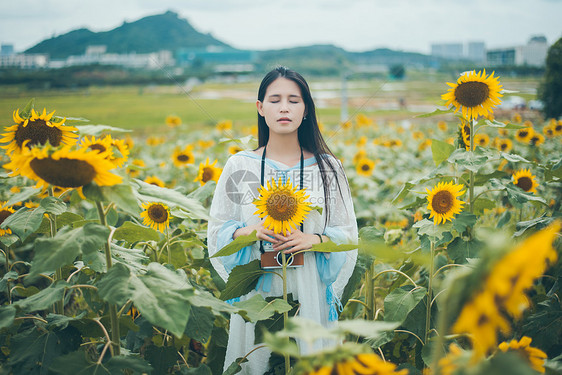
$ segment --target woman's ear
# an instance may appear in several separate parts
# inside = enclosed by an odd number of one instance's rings
[[[261,101],[257,100],[256,102],[256,106],[259,114],[263,117],[264,117],[263,112],[263,103]]]

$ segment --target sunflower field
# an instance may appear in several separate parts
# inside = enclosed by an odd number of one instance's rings
[[[33,100],[13,110],[12,119],[3,119],[0,206],[0,360],[2,374],[222,374],[231,313],[256,324],[256,340],[272,350],[270,374],[562,374],[562,247],[560,242],[562,191],[562,120],[531,118],[515,113],[495,117],[494,111],[506,93],[498,76],[475,71],[462,74],[457,81],[443,85],[441,108],[403,124],[358,113],[348,122],[321,125],[323,134],[335,155],[342,161],[350,183],[359,229],[358,262],[342,297],[343,311],[336,326],[328,329],[298,317],[298,301],[281,297],[274,299],[254,298],[241,302],[224,302],[253,290],[262,271],[254,262],[235,268],[225,284],[211,266],[206,244],[208,214],[216,183],[230,154],[257,147],[257,126],[234,126],[232,121],[219,121],[213,129],[194,130],[177,116],[167,117],[167,133],[145,136],[128,134],[124,129],[103,125],[89,125],[86,119],[56,115],[56,108],[35,108]],[[313,356],[301,356],[294,339],[310,341],[331,337],[342,344]],[[227,249],[231,253],[255,240],[244,235]],[[245,357],[225,366],[225,374],[237,374]],[[314,250],[335,251],[350,249],[325,245]]]

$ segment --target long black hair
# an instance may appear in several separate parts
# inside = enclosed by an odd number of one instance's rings
[[[338,179],[338,167],[331,161],[336,159],[324,140],[319,128],[316,116],[315,105],[308,85],[305,79],[297,72],[282,66],[279,66],[267,73],[260,84],[258,92],[258,101],[263,102],[265,97],[266,91],[270,84],[280,77],[288,79],[294,82],[299,86],[305,106],[305,116],[298,130],[298,140],[301,147],[314,154],[316,160],[319,168],[323,186],[326,215],[325,226],[327,224],[330,213],[329,209],[330,195],[330,186],[334,181],[328,178],[328,172],[331,173],[339,190],[340,195],[343,197]],[[269,138],[269,128],[266,123],[265,118],[258,113],[258,148],[267,145]],[[335,158],[330,160],[328,154]],[[343,169],[340,171],[343,176]]]

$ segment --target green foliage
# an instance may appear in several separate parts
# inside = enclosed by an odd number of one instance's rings
[[[539,95],[544,104],[544,114],[546,118],[551,118],[558,119],[562,114],[562,38],[560,38],[549,48],[546,60],[546,69],[543,82],[539,90]]]

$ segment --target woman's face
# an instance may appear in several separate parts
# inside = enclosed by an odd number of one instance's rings
[[[271,132],[282,134],[288,134],[297,131],[306,112],[305,104],[299,86],[291,80],[281,77],[279,77],[268,86],[262,103],[259,99],[256,104],[259,114],[264,117],[267,124]]]

